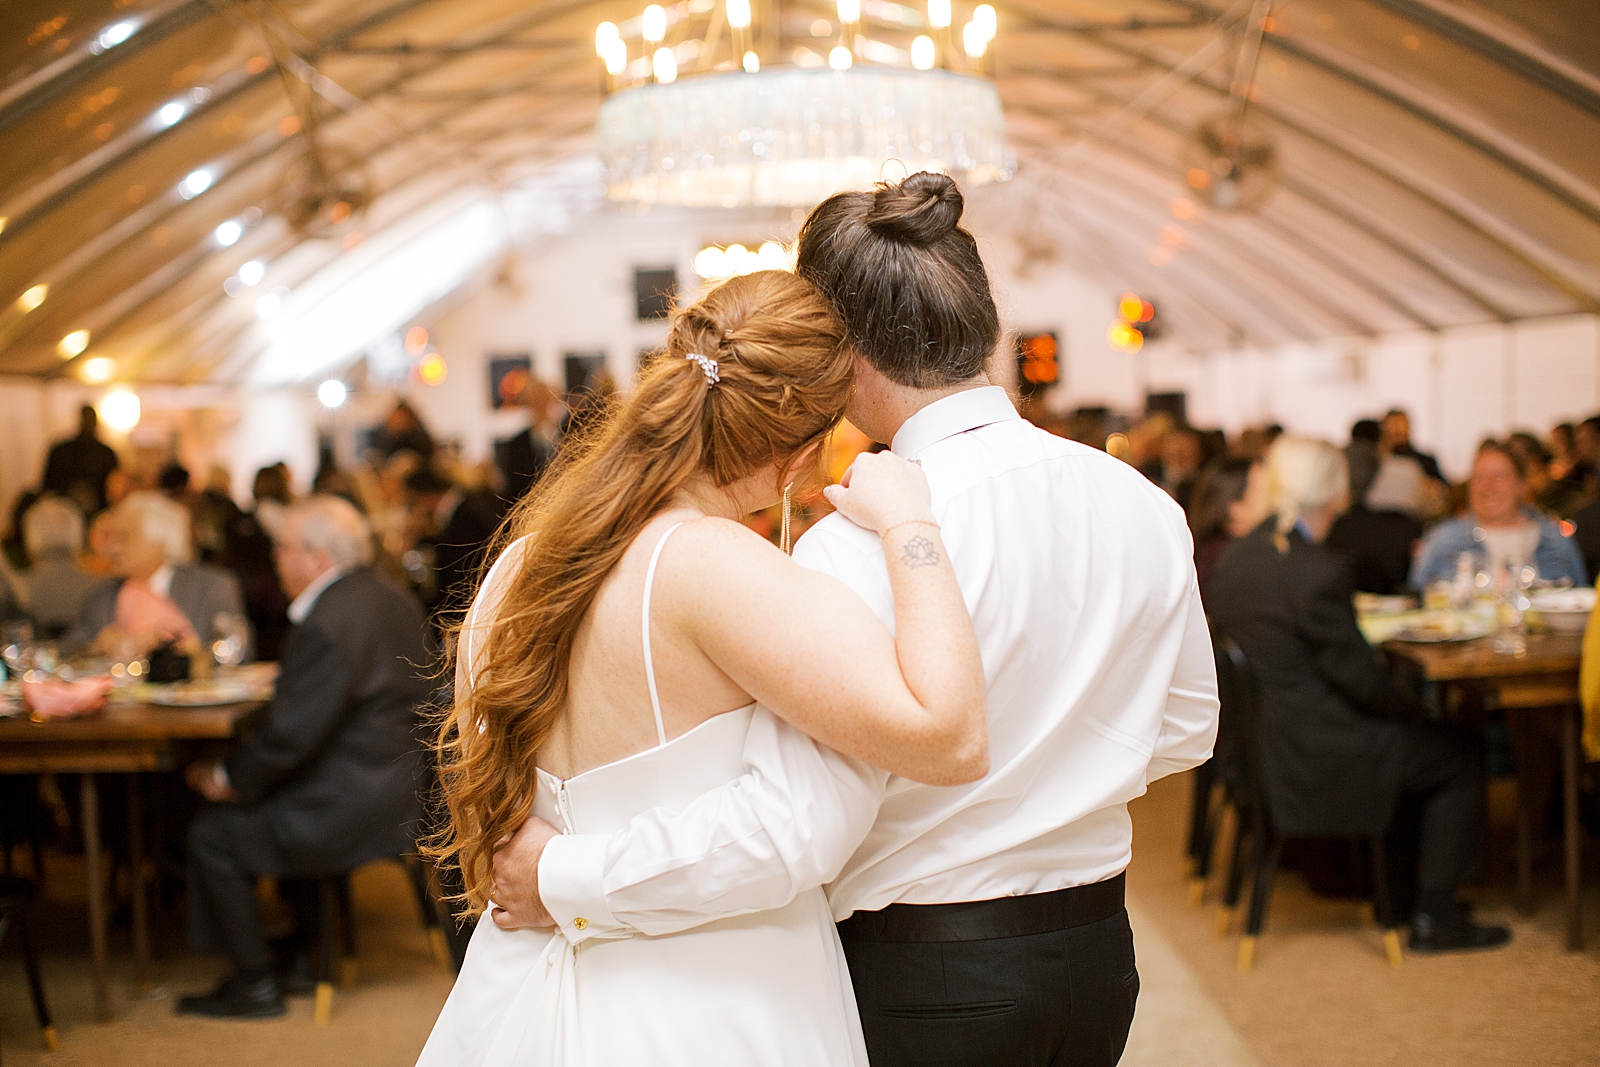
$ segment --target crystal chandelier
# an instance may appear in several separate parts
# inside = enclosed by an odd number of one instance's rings
[[[762,36],[753,27],[749,0],[687,0],[669,9],[651,4],[639,19],[599,25],[595,40],[607,94],[600,110],[597,135],[610,198],[652,204],[735,207],[747,205],[810,207],[838,190],[866,189],[884,177],[925,170],[948,173],[969,186],[1008,179],[1014,168],[991,70],[996,14],[989,4],[978,5],[956,39],[949,0],[928,0],[925,11],[882,0],[838,0],[838,23],[825,19],[787,23],[779,3],[767,0],[774,15]],[[862,8],[873,20],[873,38],[864,33]]]

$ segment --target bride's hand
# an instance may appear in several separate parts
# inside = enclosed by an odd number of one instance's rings
[[[839,484],[826,487],[823,492],[827,500],[847,518],[859,525],[880,534],[892,526],[913,521],[932,521],[930,493],[925,475],[919,465],[886,451],[878,453],[863,453],[857,457]]]

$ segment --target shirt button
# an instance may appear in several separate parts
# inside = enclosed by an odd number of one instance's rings
[[[582,931],[587,927],[588,923],[587,919],[582,917],[578,917],[573,920],[573,925],[576,930]]]

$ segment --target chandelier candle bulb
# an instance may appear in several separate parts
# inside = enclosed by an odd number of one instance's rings
[[[997,18],[995,9],[990,4],[981,4],[974,10],[972,20],[973,24],[979,26],[986,41],[994,41],[997,31]]]
[[[677,77],[677,64],[676,55],[672,48],[662,47],[655,51],[652,61],[652,69],[656,81],[663,85],[673,83]]]
[[[726,15],[729,26],[735,29],[744,29],[749,27],[751,20],[751,10],[749,0],[727,0],[726,7]]]
[[[745,51],[743,58],[743,69],[748,73],[758,73],[760,70],[760,59],[754,51]]]
[[[642,35],[645,41],[654,44],[664,41],[666,29],[666,12],[660,5],[652,4],[645,8],[642,20]]]
[[[847,70],[852,66],[853,56],[850,49],[841,45],[832,49],[829,54],[829,65],[835,70],[842,71]]]
[[[596,28],[595,39],[596,55],[603,59],[609,55],[611,44],[619,40],[620,36],[618,28],[613,22],[602,22]]]
[[[975,60],[983,57],[987,43],[982,27],[977,22],[970,22],[963,27],[963,46],[967,55]]]
[[[935,66],[936,58],[935,44],[930,36],[920,35],[913,40],[910,52],[912,63],[915,69],[925,71],[930,70]]]
[[[950,0],[928,0],[927,8],[929,25],[936,29],[945,29],[951,27],[952,17]]]
[[[860,0],[837,0],[838,16],[842,24],[851,25],[860,21],[861,11],[861,5]]]

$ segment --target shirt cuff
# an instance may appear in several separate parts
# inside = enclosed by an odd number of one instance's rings
[[[548,842],[540,858],[538,873],[541,902],[554,919],[562,935],[574,946],[592,937],[626,937],[634,932],[616,919],[606,902],[603,887],[603,875],[609,834],[558,835]]]

